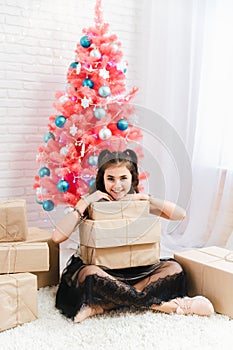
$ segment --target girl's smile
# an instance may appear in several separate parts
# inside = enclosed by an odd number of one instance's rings
[[[121,165],[115,166],[117,165],[109,167],[105,170],[104,177],[104,182],[106,191],[114,200],[118,200],[122,199],[125,195],[127,195],[131,188],[132,180],[132,176],[130,172],[127,167],[123,165]]]

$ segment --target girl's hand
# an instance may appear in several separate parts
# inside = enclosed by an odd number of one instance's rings
[[[129,201],[144,200],[149,200],[150,198],[151,197],[147,194],[139,193],[135,193],[133,194],[128,194],[121,199],[123,201]]]
[[[108,194],[100,191],[101,190],[98,190],[89,195],[82,196],[82,198],[87,205],[90,205],[92,203],[97,202],[102,199],[104,199],[108,201],[112,201],[112,197]]]

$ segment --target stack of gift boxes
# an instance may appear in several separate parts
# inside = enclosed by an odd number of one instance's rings
[[[113,269],[126,268],[153,264],[159,262],[160,250],[161,222],[159,218],[149,213],[149,201],[116,201],[114,202],[97,202],[92,204],[89,209],[89,219],[82,222],[79,228],[80,238],[80,245],[83,262],[87,264],[94,264],[107,267]]]
[[[0,331],[8,329],[27,322],[33,321],[38,318],[37,297],[38,288],[55,285],[59,282],[59,246],[52,241],[50,232],[34,227],[28,227],[27,220],[26,205],[26,201],[22,199],[17,199],[0,202]]]
[[[100,265],[114,269],[131,267],[151,264],[159,262],[161,225],[159,218],[149,214],[149,205],[148,201],[140,201],[122,202],[98,202],[91,205],[89,211],[89,220],[84,221],[80,226],[80,244],[82,256],[84,263]],[[214,246],[198,249],[194,249],[182,252],[176,252],[173,257],[181,264],[185,271],[188,284],[188,296],[203,295],[210,299],[214,306],[216,312],[226,315],[233,318],[233,252],[223,248]]]

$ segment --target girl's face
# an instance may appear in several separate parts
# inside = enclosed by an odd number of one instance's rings
[[[119,200],[123,198],[130,190],[132,182],[132,176],[130,172],[126,166],[124,165],[120,165],[116,166],[117,165],[109,167],[105,170],[104,175],[104,183],[106,191],[114,200]]]

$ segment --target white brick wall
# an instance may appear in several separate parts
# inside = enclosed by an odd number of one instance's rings
[[[55,112],[53,105],[55,92],[64,88],[68,65],[73,61],[76,44],[82,35],[82,28],[88,27],[94,23],[94,10],[95,0],[59,0],[55,2],[51,0],[1,0],[0,11],[0,117],[0,200],[16,198],[25,198],[27,202],[28,222],[30,226],[38,226],[52,230],[54,221],[60,214],[60,208],[48,214],[35,202],[35,193],[33,189],[34,177],[38,169],[38,164],[35,159],[38,147],[43,142],[43,136],[47,129],[48,117]],[[128,77],[128,86],[138,85],[137,76],[137,35],[143,1],[137,0],[102,0],[102,6],[104,13],[104,20],[110,24],[110,32],[117,34],[123,45],[124,57],[129,62]]]

